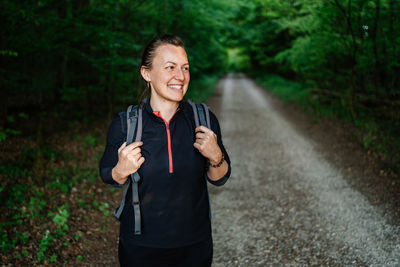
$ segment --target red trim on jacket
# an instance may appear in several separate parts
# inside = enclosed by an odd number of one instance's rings
[[[174,116],[178,111],[180,109],[176,109],[178,110],[176,111],[168,122],[166,122],[162,116],[161,117],[160,111],[153,111],[154,114],[158,117],[162,119],[165,124],[166,128],[168,145],[168,149],[169,165],[169,173],[173,173],[173,165],[172,154],[171,141],[170,130],[169,125],[171,121]]]

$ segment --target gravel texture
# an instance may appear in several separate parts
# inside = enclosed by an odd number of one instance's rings
[[[232,175],[227,184],[222,187],[209,186],[213,213],[214,266],[396,266],[400,266],[400,225],[379,205],[372,205],[368,198],[349,183],[350,175],[330,162],[328,158],[317,150],[314,142],[302,134],[273,107],[271,97],[250,79],[240,75],[229,75],[220,81],[215,95],[209,102],[212,110],[216,112],[221,125],[224,143],[232,160]]]

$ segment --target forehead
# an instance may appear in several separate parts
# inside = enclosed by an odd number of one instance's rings
[[[187,55],[184,48],[183,47],[166,44],[167,45],[162,45],[157,48],[155,52],[154,61],[154,62],[161,63],[165,63],[169,61],[179,64],[184,64],[188,63]]]

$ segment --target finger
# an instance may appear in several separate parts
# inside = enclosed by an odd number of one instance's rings
[[[139,147],[137,147],[127,153],[127,155],[136,155],[141,153],[141,148]]]
[[[136,153],[138,154],[129,154],[127,157],[130,161],[137,162],[142,155],[141,153]]]
[[[141,152],[140,154],[139,152],[136,156],[135,154],[135,158],[138,163],[139,160],[142,156]]]
[[[132,150],[138,147],[143,145],[143,142],[141,141],[137,141],[139,142],[134,142],[127,146],[126,148],[130,150]]]
[[[140,157],[138,161],[137,162],[137,163],[139,167],[144,163],[145,159],[144,157]]]
[[[200,149],[204,148],[204,147],[206,143],[206,141],[202,139],[198,139],[194,142],[197,143],[199,145]]]
[[[118,152],[118,153],[123,149],[126,147],[126,142],[125,142],[119,147]]]
[[[196,149],[200,151],[201,147],[201,145],[197,142],[196,141],[193,145]]]
[[[198,132],[202,132],[206,133],[211,131],[212,132],[210,129],[202,125],[198,127],[195,129],[196,134]]]
[[[207,134],[206,134],[202,132],[197,132],[196,135],[196,139],[206,139],[207,138]]]

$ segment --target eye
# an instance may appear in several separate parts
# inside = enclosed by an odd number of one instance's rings
[[[184,72],[185,71],[189,71],[189,66],[185,66],[187,67],[183,67]]]
[[[170,65],[171,66],[167,66],[166,69],[171,70],[175,69],[174,68],[174,66]]]

